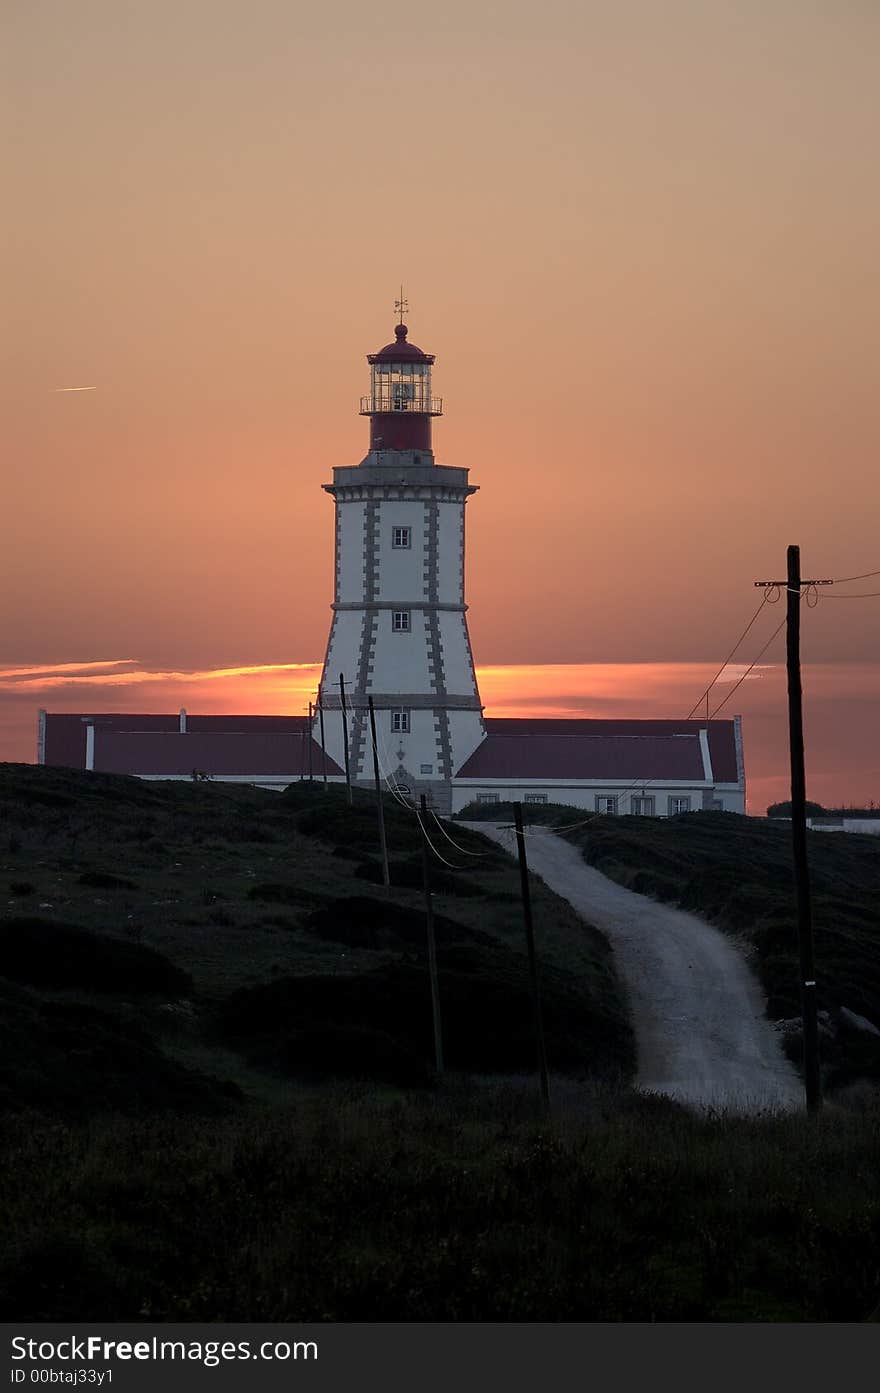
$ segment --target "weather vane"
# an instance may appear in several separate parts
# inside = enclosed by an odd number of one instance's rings
[[[404,323],[404,314],[408,312],[408,303],[404,296],[403,287],[401,284],[400,291],[400,298],[395,301],[395,312],[399,314],[399,321],[401,325]]]

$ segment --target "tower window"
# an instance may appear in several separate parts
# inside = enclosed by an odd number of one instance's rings
[[[410,714],[408,710],[404,709],[393,709],[391,712],[391,729],[393,733],[407,733],[410,729]]]
[[[691,801],[689,796],[670,796],[668,800],[668,815],[673,816],[682,813],[689,812]]]
[[[411,527],[394,527],[392,530],[392,548],[411,548]]]
[[[410,632],[410,611],[392,611],[392,628],[393,632]]]

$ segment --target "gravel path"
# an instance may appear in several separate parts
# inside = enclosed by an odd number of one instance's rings
[[[554,834],[532,828],[527,830],[527,856],[530,868],[610,939],[619,971],[628,989],[638,1049],[637,1087],[661,1093],[691,1105],[749,1112],[803,1107],[803,1086],[793,1065],[785,1058],[775,1031],[765,1017],[760,986],[732,941],[700,918],[625,889],[586,864],[577,848]],[[515,832],[499,825],[477,822],[464,824],[488,836],[515,855]]]

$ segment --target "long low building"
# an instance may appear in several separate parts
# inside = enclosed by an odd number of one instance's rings
[[[708,721],[552,719],[485,719],[486,736],[453,777],[449,811],[459,811],[472,802],[562,803],[606,814],[668,816],[695,810],[745,811],[745,782],[740,719]],[[278,789],[308,777],[343,782],[344,770],[322,748],[313,722],[297,716],[197,716],[181,710],[178,714],[39,713],[37,762],[152,779],[189,779],[201,777]],[[386,781],[405,796],[414,794],[402,767],[390,768],[381,741],[378,760]]]
[[[745,781],[740,718],[730,720],[698,721],[577,719],[486,719],[487,736],[453,777],[453,811],[458,811],[470,802],[520,801],[528,803],[558,802],[609,814],[673,815],[687,811],[706,810],[745,811]]]
[[[310,777],[344,780],[344,772],[313,737],[308,718],[291,716],[191,716],[183,709],[177,714],[83,713],[38,713],[37,763],[132,775],[145,779],[185,779],[202,778],[282,789],[295,780]]]

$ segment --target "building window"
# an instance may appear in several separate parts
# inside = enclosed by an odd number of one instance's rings
[[[393,632],[410,632],[410,611],[392,611],[392,628]]]
[[[408,710],[404,709],[396,709],[391,711],[391,728],[393,733],[402,733],[409,732],[410,728],[410,714]]]
[[[420,773],[423,775],[431,775],[433,772],[433,765],[429,763],[422,763],[420,766]]]
[[[411,527],[393,527],[392,532],[392,548],[411,548]]]
[[[499,795],[495,793],[491,793],[489,794],[479,794],[477,797],[477,804],[497,804],[500,800]]]
[[[596,795],[596,811],[601,814],[614,815],[617,813],[617,796],[602,796]]]
[[[547,795],[544,793],[531,793],[529,794],[525,794],[523,801],[528,804],[547,804]]]
[[[672,816],[690,811],[691,800],[689,796],[670,796],[668,800],[668,815]]]
[[[633,796],[631,802],[632,814],[640,816],[654,816],[655,810],[655,800],[653,796]]]

